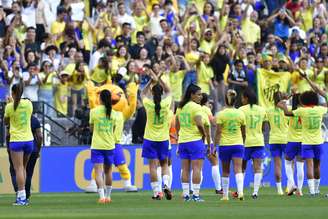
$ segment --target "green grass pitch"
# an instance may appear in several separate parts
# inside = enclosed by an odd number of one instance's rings
[[[218,196],[211,190],[203,190],[202,195],[205,200],[205,203],[184,203],[181,198],[181,191],[175,191],[174,199],[171,201],[164,200],[160,201],[155,201],[151,200],[151,191],[146,191],[135,193],[127,193],[120,191],[114,191],[112,195],[113,203],[106,205],[96,204],[97,194],[73,193],[56,193],[34,194],[31,200],[30,206],[10,206],[15,196],[11,195],[0,195],[0,218],[43,218],[47,219],[54,218],[113,218],[117,219],[140,218],[145,219],[152,218],[156,219],[189,218],[205,219],[210,218],[238,218],[242,219],[247,218],[267,218],[282,219],[286,218],[290,219],[294,218],[301,219],[303,218],[310,219],[328,218],[328,199],[322,195],[318,197],[311,197],[306,194],[303,197],[297,197],[277,196],[273,188],[261,188],[259,199],[255,200],[250,198],[251,191],[247,189],[245,195],[245,201],[233,200],[226,202],[220,201]],[[324,194],[328,191],[328,187],[323,187],[320,192]],[[306,193],[307,189],[303,190]]]

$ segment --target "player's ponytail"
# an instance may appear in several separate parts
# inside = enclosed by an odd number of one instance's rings
[[[110,91],[106,90],[102,90],[100,94],[100,99],[104,106],[105,106],[106,110],[106,115],[109,120],[111,116],[112,106],[111,95]]]
[[[246,98],[247,98],[248,105],[249,103],[251,107],[256,104],[257,104],[257,97],[253,89],[252,89],[248,87],[243,93],[243,97]]]
[[[158,83],[156,84],[152,87],[153,100],[155,105],[155,112],[157,117],[160,117],[161,103],[162,96],[163,92],[163,87]]]
[[[20,102],[22,94],[23,94],[24,86],[22,79],[21,81],[20,79],[19,83],[17,83],[13,85],[11,90],[13,95],[14,103],[14,111],[16,110]]]
[[[185,105],[190,101],[191,97],[191,95],[196,93],[198,91],[202,89],[198,86],[194,84],[190,84],[187,89],[183,97],[183,98],[180,103],[179,108],[183,108],[184,106]]]
[[[208,102],[208,98],[209,99],[207,94],[206,93],[202,93],[202,99],[200,103],[201,106],[203,106]]]
[[[235,90],[231,89],[229,89],[226,94],[225,100],[227,105],[228,106],[232,107],[232,105],[233,107],[237,99],[237,94]]]

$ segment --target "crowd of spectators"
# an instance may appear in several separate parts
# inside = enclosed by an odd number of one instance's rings
[[[217,111],[224,103],[223,95],[227,87],[235,89],[239,94],[248,86],[257,89],[257,68],[270,69],[277,72],[286,71],[291,73],[291,92],[302,92],[310,88],[298,72],[304,72],[325,90],[328,83],[327,73],[328,69],[328,18],[326,0],[291,0],[287,1],[239,0],[102,0],[95,1],[71,0],[3,0],[0,9],[0,101],[5,101],[10,94],[10,87],[21,79],[25,82],[24,96],[33,101],[43,101],[53,106],[64,115],[73,116],[76,109],[86,106],[88,102],[86,92],[88,83],[98,84],[111,83],[116,84],[124,90],[128,82],[132,80],[139,84],[140,91],[147,84],[152,74],[163,74],[162,78],[171,88],[174,101],[178,103],[186,87],[191,83],[198,84],[214,103],[213,111]],[[139,121],[144,121],[141,102],[136,113]],[[56,116],[53,110],[49,110],[49,115]]]

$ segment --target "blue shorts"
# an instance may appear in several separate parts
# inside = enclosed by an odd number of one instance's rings
[[[282,157],[283,153],[285,153],[285,151],[286,145],[284,144],[270,144],[270,147],[271,157]]]
[[[288,142],[286,146],[285,154],[287,158],[292,159],[293,159],[297,156],[302,156],[302,143],[300,142]]]
[[[172,158],[172,149],[169,149],[168,154],[168,159],[171,160]]]
[[[322,144],[318,144],[320,145],[302,145],[302,158],[305,159],[309,159],[314,158],[312,159],[320,160],[323,153]]]
[[[264,146],[255,146],[253,147],[245,147],[245,150],[243,160],[245,160],[247,161],[251,159],[264,159],[265,157],[265,150]]]
[[[27,141],[25,142],[10,142],[9,144],[9,148],[11,151],[18,152],[23,152],[27,154],[31,154],[33,150],[34,146],[34,145],[33,141]]]
[[[169,150],[169,141],[152,141],[145,139],[144,139],[142,151],[142,156],[143,158],[152,159],[164,160],[168,158]]]
[[[99,164],[112,165],[114,161],[114,149],[112,150],[105,150],[91,149],[91,162],[94,164]]]
[[[230,146],[219,146],[219,157],[221,161],[225,162],[229,162],[233,159],[231,158],[243,158],[244,156],[244,146],[240,145],[234,145]]]
[[[198,140],[196,141],[181,143],[179,145],[179,157],[182,159],[192,160],[196,160],[205,159],[206,153],[206,147],[202,140]]]
[[[123,148],[121,144],[115,144],[114,155],[114,164],[115,166],[119,166],[125,164],[126,162],[124,154]]]

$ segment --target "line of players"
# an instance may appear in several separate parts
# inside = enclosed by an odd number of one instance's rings
[[[270,128],[270,138],[269,142],[271,153],[274,158],[278,194],[283,194],[281,183],[281,165],[283,152],[286,159],[286,172],[288,179],[288,193],[292,195],[295,191],[302,196],[302,186],[304,178],[303,169],[303,159],[307,165],[307,178],[310,194],[314,195],[319,192],[320,174],[320,157],[322,153],[322,145],[321,124],[323,116],[327,111],[326,107],[318,106],[318,93],[326,98],[325,92],[321,90],[304,75],[303,76],[317,93],[310,91],[292,97],[292,108],[287,107],[286,102],[287,97],[278,91],[274,95],[274,107],[266,110],[257,105],[257,98],[252,90],[246,90],[242,95],[243,106],[237,110],[234,106],[238,94],[233,90],[228,90],[225,97],[226,105],[214,118],[208,106],[207,96],[201,93],[200,87],[192,84],[188,87],[181,102],[176,111],[176,128],[178,135],[178,155],[181,160],[181,179],[184,201],[204,202],[200,195],[203,162],[206,156],[210,158],[212,165],[212,175],[219,194],[220,190],[220,176],[216,158],[218,145],[218,152],[222,165],[222,200],[229,200],[229,183],[230,165],[232,160],[237,186],[237,192],[235,196],[243,200],[244,171],[248,160],[253,159],[254,177],[254,191],[252,197],[257,199],[262,177],[262,170],[261,165],[264,154],[263,128],[267,122]],[[172,199],[171,184],[172,180],[168,160],[170,152],[169,135],[169,127],[173,114],[171,110],[172,99],[169,87],[162,81],[161,76],[153,75],[151,80],[143,90],[142,97],[147,117],[142,156],[149,160],[150,174],[154,200],[162,200],[162,189],[167,200]],[[100,105],[90,111],[90,123],[93,133],[91,148],[91,160],[94,165],[99,196],[98,203],[107,203],[111,202],[113,156],[117,139],[121,137],[124,121],[122,114],[112,109],[111,92],[103,89],[100,93]],[[9,148],[16,174],[18,189],[15,205],[24,205],[28,204],[25,191],[25,171],[32,145],[33,137],[31,132],[30,121],[33,107],[29,100],[21,100],[23,86],[18,84],[12,87],[12,95],[13,101],[6,105],[5,114],[5,123],[10,125],[10,139]],[[297,157],[298,187],[295,187],[292,164]],[[216,125],[216,131],[213,144],[210,133],[211,125]],[[157,175],[159,165],[161,169],[161,178]],[[192,197],[189,193],[191,186],[193,191]],[[164,186],[159,182],[158,178],[162,179]],[[192,177],[190,186],[190,172]]]

